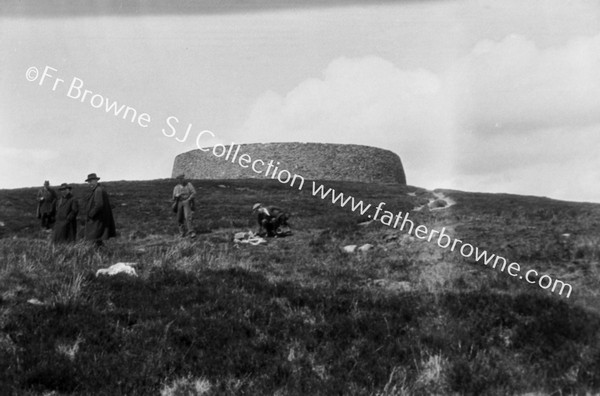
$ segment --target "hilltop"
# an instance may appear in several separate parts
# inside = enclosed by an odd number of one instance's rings
[[[192,180],[198,192],[196,223],[199,234],[195,239],[179,239],[170,204],[173,180],[106,182],[120,236],[98,252],[83,244],[51,247],[34,217],[36,188],[0,190],[0,356],[0,388],[16,394],[54,392],[61,394],[177,394],[191,388],[198,394],[472,394],[575,393],[600,391],[600,307],[599,302],[600,204],[567,202],[538,197],[443,190],[430,191],[412,186],[323,181],[326,186],[375,205],[385,201],[387,211],[409,211],[412,220],[456,237],[572,285],[573,293],[568,298],[516,279],[429,242],[412,237],[324,200],[270,180]],[[257,201],[290,209],[294,236],[270,240],[267,246],[233,245],[233,233],[255,228],[250,206]],[[94,277],[95,270],[119,262],[137,262],[139,277]],[[343,245],[374,245],[366,253],[343,253]],[[83,196],[87,186],[75,185],[75,196]]]

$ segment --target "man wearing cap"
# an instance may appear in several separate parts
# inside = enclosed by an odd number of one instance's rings
[[[260,203],[253,204],[252,212],[257,214],[257,219],[259,226],[259,230],[257,235],[262,236],[266,234],[269,237],[273,237],[278,236],[281,232],[280,227],[284,226],[289,227],[287,220],[289,219],[289,215],[281,209],[275,206],[265,206]]]
[[[96,246],[99,247],[103,245],[103,241],[116,236],[116,230],[112,210],[107,192],[98,182],[100,178],[94,173],[90,173],[85,181],[89,184],[90,191],[85,201],[85,230],[84,235],[86,240],[90,241],[94,241]]]
[[[177,176],[177,184],[174,188],[172,198],[174,202],[173,207],[174,212],[177,214],[177,221],[181,237],[188,235],[191,237],[195,236],[192,220],[193,220],[194,200],[196,192],[192,184],[185,180],[184,174]]]
[[[38,219],[41,219],[41,225],[46,231],[50,231],[51,226],[54,222],[54,219],[56,211],[56,205],[57,195],[55,191],[50,187],[49,181],[46,180],[42,188],[38,191],[37,198],[38,203],[37,208],[37,215]]]
[[[78,203],[71,193],[71,187],[65,183],[60,186],[59,191],[62,197],[58,200],[56,216],[56,223],[54,227],[52,242],[55,243],[73,242],[76,240],[77,230],[77,216],[79,209]]]

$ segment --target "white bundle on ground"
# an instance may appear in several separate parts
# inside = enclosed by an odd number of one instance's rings
[[[137,276],[137,274],[134,267],[137,266],[137,263],[131,263],[119,262],[107,268],[99,269],[96,273],[96,278],[100,275],[107,275],[111,276],[120,273],[124,273],[133,276]]]
[[[247,231],[249,232],[239,232],[234,235],[234,243],[238,244],[239,243],[249,244],[253,245],[266,244],[267,240],[255,234],[251,231]]]

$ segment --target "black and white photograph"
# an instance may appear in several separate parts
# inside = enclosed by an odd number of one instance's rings
[[[209,396],[218,395],[354,395],[377,396],[440,395],[510,395],[527,396],[600,395],[600,2],[593,0],[0,0],[0,396],[111,395]]]

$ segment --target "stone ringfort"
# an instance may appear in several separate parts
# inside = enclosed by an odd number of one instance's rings
[[[232,146],[224,146],[209,148],[192,150],[176,156],[172,173],[173,177],[182,174],[191,179],[225,179],[270,178],[277,177],[264,172],[257,172],[258,169],[266,169],[270,162],[272,170],[275,167],[310,180],[327,180],[406,184],[406,179],[402,163],[398,155],[388,150],[363,145],[316,143],[257,143],[253,144],[236,144]],[[245,154],[254,162],[244,161],[245,168],[239,159]]]

